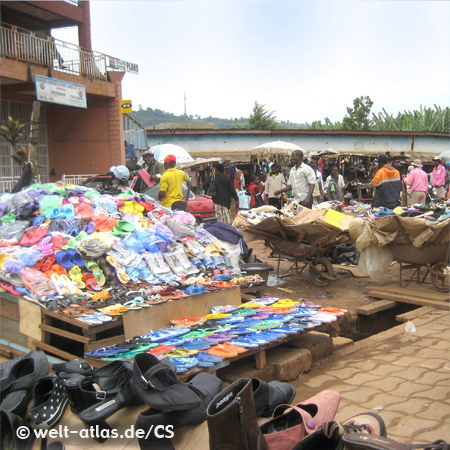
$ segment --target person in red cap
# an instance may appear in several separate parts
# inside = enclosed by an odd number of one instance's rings
[[[182,201],[184,197],[182,190],[182,185],[183,181],[188,181],[189,179],[188,175],[183,171],[175,168],[176,162],[176,157],[173,155],[167,155],[164,159],[164,168],[166,169],[160,179],[160,191],[157,198],[161,201],[162,206],[169,208],[176,201]]]

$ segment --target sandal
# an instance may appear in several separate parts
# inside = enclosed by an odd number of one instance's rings
[[[126,284],[131,281],[131,280],[125,269],[116,259],[111,256],[107,256],[107,262],[112,266],[113,266],[116,271],[116,274],[119,280],[122,284]]]

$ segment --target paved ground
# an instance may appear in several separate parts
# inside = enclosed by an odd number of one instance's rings
[[[415,313],[422,313],[412,320],[416,328],[416,333],[407,333],[403,324],[336,351],[329,357],[314,365],[311,371],[298,378],[294,383],[298,390],[295,402],[304,400],[325,389],[333,389],[341,393],[341,402],[335,419],[341,422],[356,414],[368,411],[376,412],[382,417],[386,424],[388,436],[405,444],[430,443],[438,439],[450,440],[450,312],[428,308],[422,308]]]

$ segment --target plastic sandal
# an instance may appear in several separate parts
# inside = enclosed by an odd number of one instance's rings
[[[193,349],[189,350],[184,347],[180,347],[182,348],[177,348],[173,350],[164,353],[170,358],[188,358],[199,353],[199,350],[197,350]]]
[[[102,289],[98,284],[96,278],[90,273],[83,273],[82,277],[88,289],[97,291],[101,291]]]
[[[116,274],[119,280],[122,284],[125,284],[131,280],[129,276],[122,265],[115,259],[111,256],[107,256],[107,262],[113,266],[116,271]]]
[[[198,364],[198,361],[194,358],[172,358],[171,360],[175,365],[177,370],[177,374],[181,374],[185,373],[189,370],[194,367]]]
[[[195,358],[198,362],[198,367],[213,367],[214,365],[223,361],[223,357],[214,356],[204,351],[196,355],[195,354]]]
[[[120,353],[124,353],[128,350],[122,349],[115,346],[110,346],[112,347],[100,347],[95,349],[90,352],[88,352],[84,353],[85,356],[94,357],[98,358],[110,355],[116,355]]]
[[[140,310],[143,308],[137,304],[136,301],[132,300],[131,300],[124,303],[123,304],[124,307],[128,310]]]

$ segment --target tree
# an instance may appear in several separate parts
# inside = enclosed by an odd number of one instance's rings
[[[261,105],[256,100],[253,107],[253,111],[249,118],[247,122],[246,128],[253,129],[272,129],[276,128],[278,124],[274,115],[274,111],[270,112],[265,109],[265,105]]]
[[[373,103],[368,96],[366,97],[362,96],[357,98],[353,100],[353,108],[347,107],[347,116],[344,117],[342,125],[344,130],[369,130],[371,127],[371,121],[369,118],[370,110],[373,104]]]

